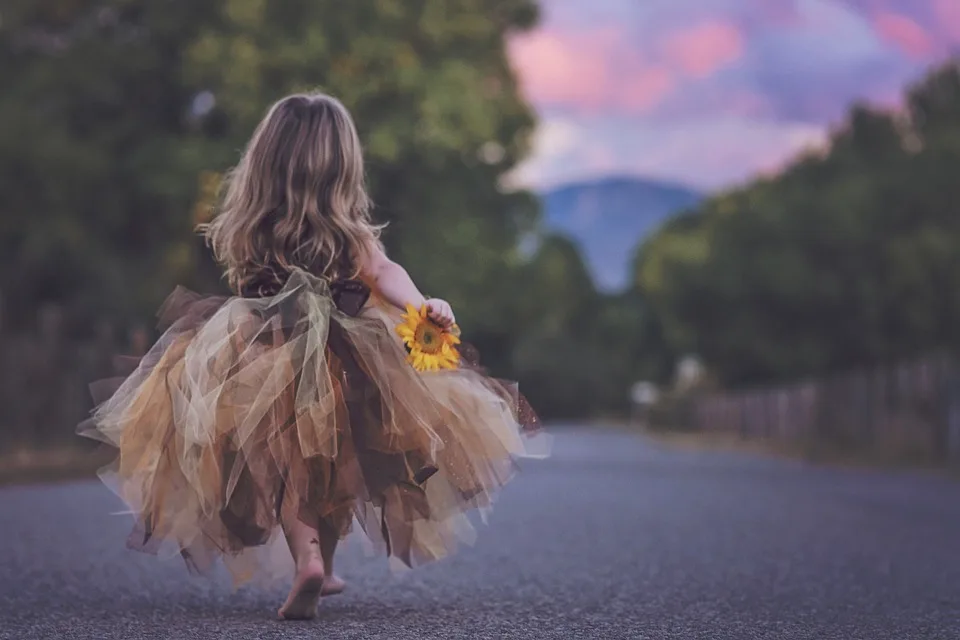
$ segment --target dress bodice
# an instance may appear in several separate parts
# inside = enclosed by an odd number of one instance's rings
[[[329,288],[331,297],[339,310],[347,315],[354,316],[358,315],[368,300],[371,294],[370,288],[360,280],[344,278],[331,280],[320,278],[326,282]],[[263,298],[277,296],[286,286],[291,275],[280,268],[265,268],[255,276],[248,279],[241,288],[239,295],[245,298]]]

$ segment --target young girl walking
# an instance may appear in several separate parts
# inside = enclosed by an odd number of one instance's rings
[[[218,215],[203,230],[235,294],[230,297],[204,297],[178,288],[161,309],[162,336],[127,378],[100,388],[102,402],[80,432],[115,445],[120,454],[107,479],[137,517],[130,545],[149,552],[171,543],[192,570],[206,571],[221,557],[238,583],[275,572],[280,565],[270,542],[282,534],[295,564],[293,587],[278,613],[284,619],[313,618],[320,596],[340,592],[344,583],[332,573],[335,548],[355,522],[383,553],[412,567],[445,556],[474,533],[464,513],[489,507],[496,491],[514,475],[516,457],[529,455],[527,436],[539,431],[538,420],[513,385],[491,378],[458,356],[455,317],[447,302],[423,297],[404,269],[384,255],[366,191],[360,141],[349,114],[337,100],[323,94],[293,95],[272,106],[229,179]]]

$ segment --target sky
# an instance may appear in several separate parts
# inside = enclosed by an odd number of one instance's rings
[[[737,185],[760,173],[774,173],[804,149],[823,146],[830,128],[841,122],[850,104],[857,100],[884,107],[896,107],[904,89],[960,47],[960,0],[540,0],[543,16],[538,28],[510,40],[509,53],[523,90],[540,115],[532,156],[512,176],[517,182],[539,189],[612,174],[641,175],[709,190]]]

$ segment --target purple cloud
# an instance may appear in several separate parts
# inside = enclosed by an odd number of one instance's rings
[[[511,52],[525,89],[546,120],[565,123],[553,132],[580,127],[579,141],[591,140],[591,153],[571,151],[562,167],[564,175],[602,169],[639,172],[668,166],[673,178],[700,184],[716,184],[774,166],[823,135],[814,135],[840,119],[852,101],[866,101],[886,106],[895,105],[903,88],[960,45],[960,0],[716,0],[707,4],[699,0],[597,0],[585,6],[581,0],[543,0],[546,20],[540,29],[511,43]],[[721,144],[740,138],[754,146],[733,153],[721,148],[700,148],[683,140],[694,130],[704,143]],[[560,165],[539,153],[532,162],[541,181],[557,178]],[[621,144],[624,139],[656,141],[661,149],[639,148],[632,153]],[[773,145],[752,134],[751,130],[762,130]],[[698,154],[685,165],[677,154]],[[616,120],[616,132],[600,123]]]

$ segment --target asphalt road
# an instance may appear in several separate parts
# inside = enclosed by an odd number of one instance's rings
[[[347,546],[338,569],[351,582],[347,593],[324,601],[317,621],[285,624],[273,618],[284,592],[246,588],[233,594],[227,581],[190,578],[179,559],[163,560],[125,550],[128,519],[108,514],[121,508],[114,496],[96,483],[0,489],[0,638],[22,640],[37,638],[166,638],[184,640],[199,638],[366,638],[524,638],[713,638],[960,639],[960,483],[932,475],[818,468],[798,462],[744,455],[672,450],[624,433],[557,430],[553,459],[527,464],[525,474],[504,493],[476,546],[447,561],[395,577],[381,560],[366,557],[359,545]]]

